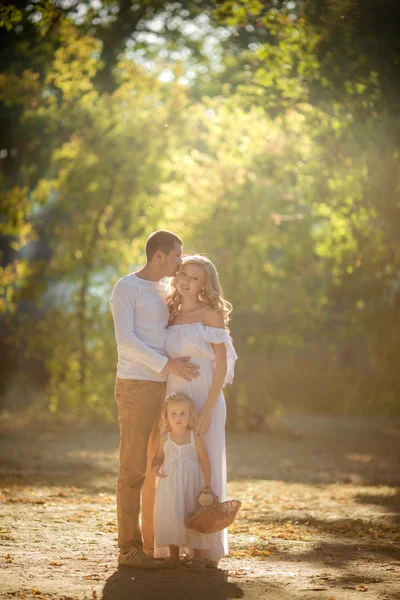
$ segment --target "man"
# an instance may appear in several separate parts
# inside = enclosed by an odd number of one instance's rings
[[[188,357],[170,359],[165,355],[164,344],[169,315],[166,299],[166,288],[159,280],[176,275],[182,260],[183,243],[177,235],[165,230],[160,230],[151,234],[146,243],[146,264],[141,270],[121,278],[115,286],[110,300],[118,352],[118,362],[115,395],[118,408],[120,429],[120,451],[117,490],[118,543],[120,550],[118,564],[147,569],[159,568],[159,564],[143,551],[143,546],[149,555],[154,545],[153,518],[155,487],[155,479],[151,472],[151,461],[156,451],[159,432],[158,425],[161,409],[165,398],[166,380],[169,372],[182,377],[189,381],[198,376],[198,367],[190,363]],[[143,543],[139,523],[140,500],[142,490],[142,523]]]

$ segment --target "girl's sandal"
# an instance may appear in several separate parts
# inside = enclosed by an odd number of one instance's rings
[[[200,559],[193,559],[192,562],[188,563],[188,570],[194,572],[199,572],[204,571],[206,567],[205,562],[204,560]]]
[[[172,557],[170,556],[163,560],[160,564],[160,568],[166,568],[171,569],[180,567],[180,558],[178,557]]]

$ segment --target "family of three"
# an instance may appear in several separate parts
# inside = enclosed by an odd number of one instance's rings
[[[232,381],[236,356],[227,326],[232,307],[223,297],[216,269],[207,257],[195,254],[183,256],[183,242],[172,232],[161,230],[151,234],[146,243],[146,263],[143,268],[120,279],[115,286],[110,300],[118,352],[118,362],[115,395],[119,415],[120,437],[119,469],[117,481],[117,501],[119,564],[148,569],[180,566],[180,554],[190,555],[189,569],[202,570],[207,566],[218,566],[218,561],[228,553],[227,529],[207,535],[185,528],[185,518],[196,509],[199,493],[211,489],[223,502],[226,498],[227,477],[226,470],[225,435],[226,406],[222,390],[225,384]],[[164,282],[164,278],[171,278],[168,287]]]

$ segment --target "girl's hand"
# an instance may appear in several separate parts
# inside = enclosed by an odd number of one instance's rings
[[[156,466],[151,469],[151,471],[155,477],[161,478],[162,479],[167,477],[167,476],[159,472],[159,467]]]
[[[212,416],[212,409],[208,409],[207,407],[203,407],[203,408],[199,413],[195,431],[196,435],[203,435],[207,433],[210,427]]]

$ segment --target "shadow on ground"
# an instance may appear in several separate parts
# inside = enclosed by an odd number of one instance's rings
[[[398,548],[381,548],[374,544],[338,543],[324,541],[318,543],[314,548],[296,552],[288,552],[280,551],[276,553],[276,559],[280,561],[285,560],[310,564],[316,563],[322,566],[328,566],[340,568],[348,568],[352,569],[352,563],[361,561],[363,564],[381,560],[382,562],[387,561],[391,569],[393,561],[400,561],[400,556]]]
[[[375,505],[386,509],[389,511],[397,511],[399,514],[397,517],[397,521],[400,519],[400,488],[397,488],[395,494],[389,495],[365,495],[359,494],[355,496],[355,499],[358,503],[368,505],[374,504]],[[392,518],[396,520],[395,516]]]
[[[208,570],[204,573],[192,573],[183,568],[165,572],[145,572],[122,567],[111,575],[104,586],[102,600],[165,600],[170,597],[179,600],[223,600],[243,597],[243,591],[237,584],[228,582],[228,573],[222,570]]]

